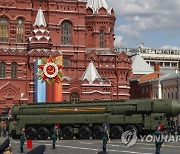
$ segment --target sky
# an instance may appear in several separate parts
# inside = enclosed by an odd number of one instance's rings
[[[134,48],[138,47],[143,43],[145,47],[153,48],[176,49],[180,49],[180,0],[106,0],[108,6],[113,8],[115,12],[116,17],[115,32],[115,47],[126,48]]]

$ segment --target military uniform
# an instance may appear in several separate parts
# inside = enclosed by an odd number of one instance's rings
[[[22,154],[24,152],[23,148],[25,140],[25,135],[24,131],[21,131],[20,138],[20,150]]]
[[[6,148],[7,150],[10,145],[10,139],[8,137],[0,146],[0,154],[3,154],[6,150]]]
[[[53,149],[55,149],[55,145],[57,138],[57,132],[56,128],[54,128],[52,134],[53,145]]]
[[[109,140],[108,134],[105,128],[103,131],[103,139],[102,137],[103,141],[103,151],[107,151],[106,150],[107,141]]]
[[[160,150],[163,142],[162,139],[162,135],[163,135],[161,131],[158,129],[154,132],[155,137],[156,136],[155,140],[156,150],[155,154],[160,154]]]

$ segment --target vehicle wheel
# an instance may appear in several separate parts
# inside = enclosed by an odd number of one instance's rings
[[[117,126],[113,126],[110,131],[110,137],[113,139],[120,139],[122,135],[123,131],[123,128],[121,126],[115,125]]]
[[[37,131],[34,127],[30,127],[26,129],[25,134],[27,139],[29,139],[34,140],[37,136]]]
[[[92,130],[92,138],[95,139],[102,139],[103,133],[103,128],[100,126],[95,126]]]
[[[46,140],[49,136],[49,130],[45,127],[40,127],[37,131],[37,138],[40,140]]]
[[[72,127],[68,126],[67,126],[65,127],[64,127],[62,131],[62,135],[63,139],[69,139],[67,140],[72,139],[73,139],[74,135],[74,131]]]
[[[16,131],[12,131],[11,135],[12,139],[18,139],[19,136],[16,134]]]
[[[128,125],[128,127],[127,125],[125,129],[126,131],[129,130],[133,130],[136,134],[137,136],[138,134],[138,130],[136,126],[132,125]]]
[[[79,139],[89,139],[91,135],[91,129],[90,131],[89,127],[85,126],[81,126],[83,127],[80,127],[78,135]]]

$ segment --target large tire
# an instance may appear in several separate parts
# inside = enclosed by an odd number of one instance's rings
[[[123,131],[123,128],[120,126],[116,125],[112,127],[110,131],[110,137],[113,139],[120,139],[122,135]]]
[[[33,127],[28,127],[25,132],[26,138],[32,140],[34,140],[37,136],[37,130]]]
[[[91,132],[90,128],[86,126],[81,126],[83,127],[80,127],[78,135],[79,139],[89,139],[91,136]]]
[[[68,126],[67,126],[63,128],[62,131],[62,135],[63,139],[67,139],[68,140],[73,139],[74,135],[74,131],[72,127]]]
[[[103,135],[103,128],[100,126],[95,126],[92,130],[92,138],[95,139],[102,139]]]
[[[37,131],[37,139],[42,140],[46,140],[49,136],[49,130],[45,127],[40,127]]]
[[[128,127],[127,125],[125,129],[127,132],[127,130],[131,131],[132,129],[136,134],[137,136],[138,134],[138,130],[136,126],[132,125],[128,125]]]
[[[12,131],[11,135],[12,139],[19,139],[19,137],[16,133],[16,131]]]

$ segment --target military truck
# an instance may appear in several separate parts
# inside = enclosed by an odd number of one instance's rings
[[[141,99],[137,100],[120,100],[98,101],[88,101],[73,103],[69,102],[51,103],[44,103],[38,104],[34,103],[30,104],[24,104],[20,106],[14,106],[12,110],[12,114],[14,121],[10,123],[9,132],[12,138],[17,138],[20,133],[21,128],[25,127],[26,131],[25,132],[27,139],[46,139],[50,136],[52,128],[56,124],[60,125],[59,132],[59,138],[68,139],[72,139],[75,137],[78,139],[88,139],[91,137],[94,139],[102,139],[103,124],[109,124],[110,136],[111,138],[116,139],[121,138],[122,133],[126,130],[134,129],[137,134],[144,134],[149,133],[155,130],[159,122],[166,128],[167,128],[171,117],[177,116],[180,112],[180,103],[175,100],[163,100]]]

